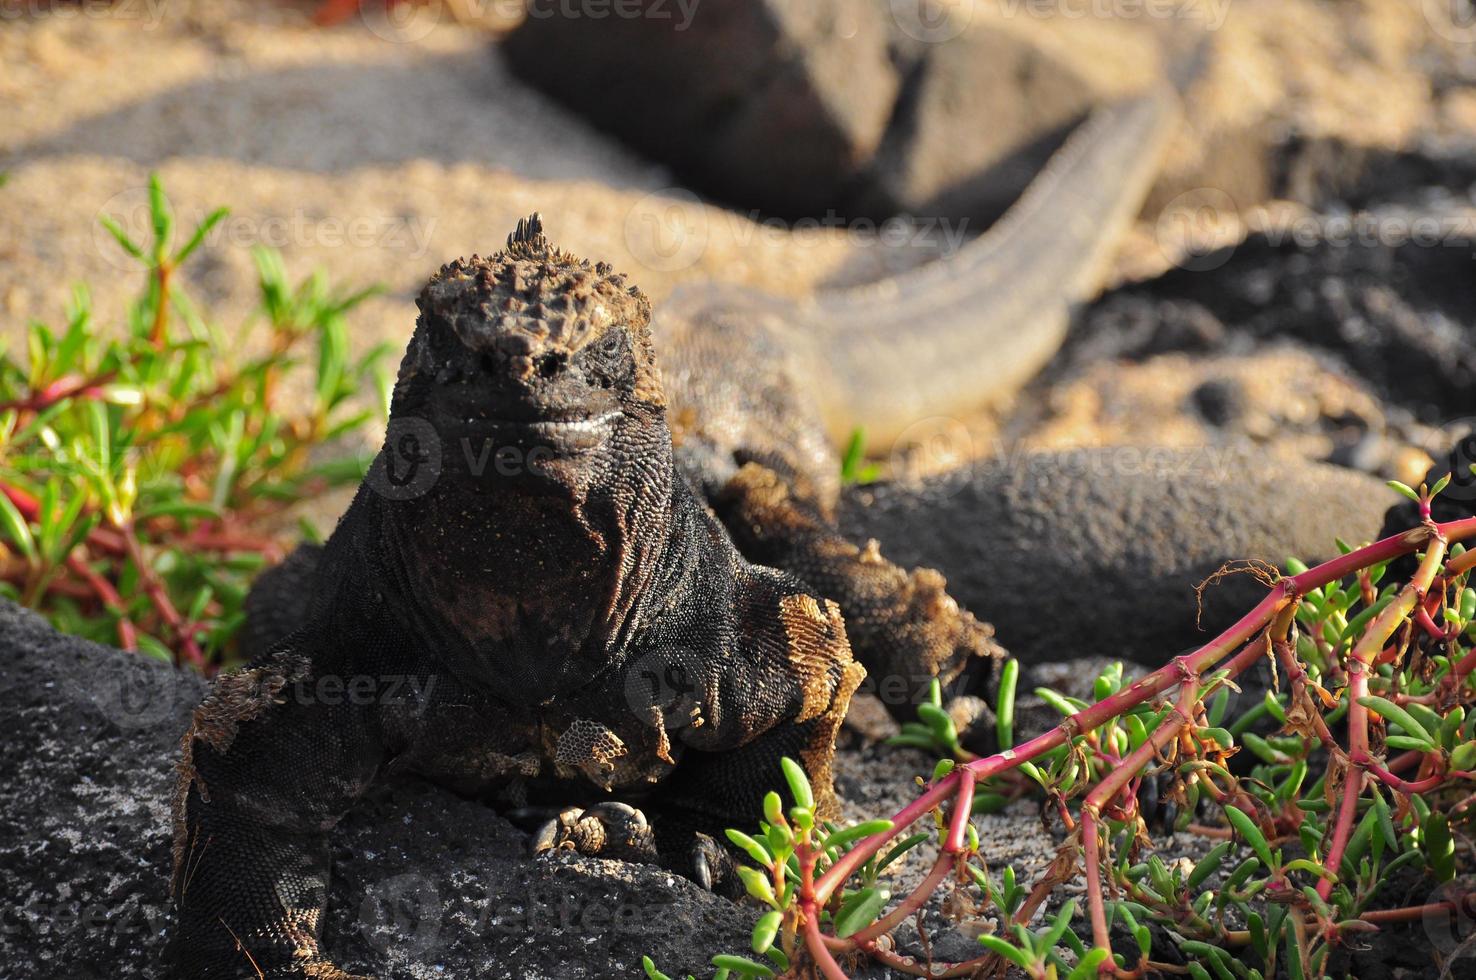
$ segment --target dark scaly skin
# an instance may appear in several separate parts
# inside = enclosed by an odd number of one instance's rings
[[[838,609],[795,577],[747,562],[674,464],[664,396],[652,351],[646,299],[605,266],[591,266],[548,246],[535,219],[521,226],[498,257],[451,263],[422,291],[420,319],[401,368],[386,447],[316,563],[292,563],[278,582],[312,583],[300,625],[247,668],[219,678],[185,738],[176,810],[175,923],[166,957],[172,977],[341,977],[319,944],[328,875],[327,833],[373,781],[395,773],[418,772],[466,793],[512,802],[589,802],[546,830],[542,843],[657,862],[709,883],[723,872],[722,827],[759,819],[763,794],[781,781],[779,758],[794,756],[806,767],[824,810],[833,809],[830,769],[836,731],[863,670],[852,658]],[[522,453],[523,466],[478,466],[482,446]]]
[[[604,291],[606,317],[589,323],[590,282],[549,288],[532,330],[492,328],[503,306],[477,310],[451,283],[478,266],[455,265],[422,296],[423,318],[402,371],[393,417],[432,416],[454,444],[460,418],[497,415],[486,389],[589,374],[599,337],[625,338],[629,372],[605,385],[623,414],[605,443],[500,481],[495,495],[442,444],[445,471],[427,496],[389,500],[364,487],[323,553],[309,548],[263,577],[252,597],[247,650],[271,648],[246,671],[220,679],[187,738],[177,812],[176,927],[170,950],[177,976],[339,976],[317,947],[327,873],[324,834],[374,777],[416,769],[464,791],[526,802],[554,781],[553,800],[577,785],[642,801],[654,818],[606,804],[568,812],[540,838],[586,851],[661,861],[705,881],[723,857],[707,835],[756,811],[784,753],[803,759],[827,804],[834,733],[859,677],[831,596],[854,625],[858,656],[884,678],[951,680],[966,669],[999,661],[990,629],[956,606],[935,571],[906,572],[834,529],[839,463],[827,437],[859,423],[881,436],[918,419],[1009,395],[1055,347],[1069,306],[1085,298],[1152,176],[1170,112],[1159,95],[1107,108],[1073,140],[999,228],[938,267],[801,306],[724,286],[676,295],[652,327],[666,359],[676,466],[641,298]],[[573,263],[525,228],[505,285],[520,293],[543,272]],[[525,419],[588,416],[612,407],[609,397],[577,389],[552,390]],[[431,456],[392,425],[381,467],[410,475]],[[291,693],[367,677],[374,694],[351,702]],[[518,445],[586,440],[587,435],[492,431],[473,425],[475,435]],[[800,576],[765,570],[741,558],[713,516],[719,515],[746,556]],[[479,354],[488,350],[501,367],[478,377]]]
[[[1007,396],[1034,373],[1061,341],[1070,309],[1096,291],[1117,238],[1130,223],[1150,184],[1176,113],[1176,96],[1165,88],[1101,108],[1074,134],[1009,214],[954,256],[883,282],[795,303],[731,285],[703,284],[681,288],[655,312],[651,330],[661,360],[679,468],[712,506],[747,559],[789,571],[839,604],[857,654],[893,714],[908,721],[934,677],[952,691],[978,693],[992,701],[992,681],[1004,655],[990,628],[950,598],[943,576],[931,569],[904,570],[887,560],[873,542],[848,541],[835,526],[840,464],[833,442],[859,424],[873,437],[885,438],[926,417],[966,411]],[[258,582],[245,649],[258,650],[299,620],[315,557],[309,549]],[[985,742],[993,729],[983,714]]]
[[[1129,227],[1151,185],[1177,112],[1177,95],[1165,87],[1100,108],[1068,140],[1007,215],[955,255],[877,283],[819,294],[803,302],[786,301],[734,286],[703,284],[681,288],[655,311],[652,332],[663,355],[679,464],[703,490],[746,558],[792,572],[840,605],[857,655],[894,715],[909,721],[933,677],[955,692],[981,693],[992,703],[992,681],[1003,657],[992,630],[949,597],[943,576],[931,569],[904,570],[886,559],[873,542],[850,542],[834,526],[841,463],[834,448],[857,426],[882,445],[924,418],[962,414],[1007,397],[1032,377],[1060,345],[1073,307],[1098,291],[1120,235]]]

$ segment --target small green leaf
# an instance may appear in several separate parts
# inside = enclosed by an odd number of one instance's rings
[[[773,858],[761,843],[748,835],[734,829],[726,829],[725,834],[731,842],[742,850],[759,865],[766,866],[772,862]]]
[[[1446,816],[1443,812],[1435,811],[1425,818],[1421,826],[1422,831],[1421,838],[1422,848],[1426,856],[1427,864],[1436,880],[1443,883],[1453,880],[1456,870],[1454,841],[1450,833]]]
[[[1404,496],[1416,502],[1420,500],[1419,495],[1409,486],[1397,480],[1390,480],[1385,484],[1389,487]]]
[[[918,715],[928,727],[934,738],[944,746],[950,746],[957,742],[957,732],[952,718],[941,708],[931,704],[925,703],[918,706],[917,711]]]
[[[894,845],[878,863],[877,870],[882,870],[901,857],[908,851],[925,841],[930,839],[931,835],[922,832],[913,834]]]
[[[990,934],[983,934],[978,937],[978,941],[992,952],[1004,958],[1022,969],[1028,970],[1035,959],[1024,951],[998,936]]]
[[[1008,797],[997,793],[983,790],[976,792],[973,799],[972,813],[979,815],[987,815],[997,813],[1006,808],[1010,802]]]
[[[1002,667],[998,685],[996,704],[996,730],[997,746],[1000,751],[1013,747],[1013,734],[1016,692],[1019,672],[1019,663],[1013,658],[1007,658]]]
[[[1056,916],[1049,929],[1045,931],[1041,937],[1041,946],[1048,951],[1058,945],[1067,930],[1076,911],[1076,899],[1071,899],[1066,902]]]
[[[792,796],[798,805],[807,809],[812,809],[815,805],[813,792],[809,780],[802,767],[795,760],[785,756],[781,761],[781,766]]]
[[[881,832],[891,830],[893,825],[891,820],[883,819],[877,819],[857,824],[850,827],[837,831],[826,838],[826,846],[844,849],[855,842]]]
[[[1233,847],[1233,843],[1229,841],[1223,841],[1215,846],[1195,865],[1186,881],[1187,888],[1191,891],[1197,890],[1212,875],[1218,870]]]
[[[0,524],[7,536],[29,561],[34,561],[37,556],[36,545],[29,525],[9,496],[0,491]]]
[[[1066,980],[1094,980],[1099,974],[1099,969],[1110,954],[1110,950],[1103,948],[1093,948],[1086,953],[1068,975]]]
[[[1284,870],[1289,871],[1299,870],[1333,881],[1338,880],[1335,872],[1313,861],[1303,858],[1299,858],[1287,863]]]
[[[1393,702],[1381,697],[1370,695],[1358,699],[1358,703],[1371,710],[1375,711],[1386,719],[1396,722],[1410,738],[1417,740],[1425,746],[1425,751],[1436,751],[1436,743],[1430,733],[1417,721],[1413,715]]]
[[[214,227],[229,214],[229,208],[221,207],[211,212],[194,230],[189,240],[174,255],[172,259],[173,264],[178,265],[187,259],[199,246]]]
[[[776,792],[771,791],[765,794],[763,802],[763,810],[766,821],[772,826],[778,826],[786,823],[783,813],[782,800]]]
[[[861,482],[860,478],[865,458],[865,432],[863,428],[857,427],[852,430],[842,455],[841,468],[841,480],[843,484],[852,484]]]
[[[745,866],[739,866],[736,871],[743,883],[748,894],[754,898],[771,906],[777,908],[779,904],[773,891],[772,884],[767,874],[757,869]]]
[[[142,260],[145,256],[141,247],[131,239],[121,225],[109,215],[101,215],[99,221],[125,251],[134,258]]]
[[[868,887],[857,892],[845,901],[835,918],[835,935],[840,938],[847,938],[875,921],[889,895],[888,891],[875,887]]]
[[[776,974],[768,965],[755,962],[744,957],[723,954],[712,957],[711,961],[714,966],[747,977],[772,977]]]
[[[642,956],[642,965],[648,980],[671,980],[671,978],[657,969],[654,963],[649,956]]]
[[[1224,809],[1227,817],[1237,832],[1253,850],[1261,861],[1268,867],[1276,866],[1267,840],[1251,818],[1238,808],[1227,805]]]
[[[172,219],[159,176],[156,172],[150,174],[148,184],[150,212],[157,250],[162,250],[167,244],[172,224]]]
[[[763,954],[767,952],[773,944],[782,923],[782,912],[778,910],[771,910],[760,917],[753,930],[751,940],[751,948],[754,953]]]

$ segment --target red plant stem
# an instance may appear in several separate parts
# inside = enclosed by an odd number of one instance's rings
[[[1458,906],[1455,902],[1442,902],[1392,909],[1368,911],[1359,916],[1360,920],[1377,924],[1405,922],[1423,918],[1426,914],[1457,911]]]
[[[1313,573],[1341,565],[1328,582],[1347,575],[1346,555],[1300,576],[1281,580],[1252,611],[1210,643],[1189,654],[1183,655],[1111,696],[1067,718],[1061,725],[1015,748],[960,766],[893,817],[893,828],[865,839],[828,869],[816,883],[816,893],[822,904],[838,886],[897,834],[952,793],[964,770],[972,771],[976,779],[984,779],[1034,759],[1063,744],[1079,732],[1090,731],[1135,706],[1160,695],[1184,679],[1196,676],[1245,643],[1296,595],[1306,591],[1296,583]],[[1470,533],[1476,533],[1476,518],[1471,519]]]
[[[1423,561],[1412,579],[1369,625],[1348,656],[1349,689],[1348,734],[1348,758],[1368,757],[1369,743],[1369,711],[1360,701],[1369,694],[1368,675],[1373,660],[1399,627],[1422,600],[1440,568],[1445,555],[1447,543],[1439,528],[1429,524],[1421,529],[1428,545]],[[1323,865],[1332,875],[1318,878],[1316,893],[1325,900],[1330,896],[1356,818],[1358,802],[1363,789],[1364,769],[1355,763],[1347,767],[1337,819]]]
[[[1190,721],[1193,702],[1197,694],[1197,679],[1187,679],[1181,686],[1176,710],[1159,724],[1150,738],[1128,756],[1125,762],[1093,788],[1081,804],[1080,825],[1087,886],[1088,902],[1095,946],[1108,949],[1109,956],[1103,967],[1111,967],[1109,930],[1102,893],[1098,824],[1102,807],[1127,785],[1141,769],[1154,761],[1159,750],[1177,737],[1181,729]]]
[[[988,953],[974,959],[957,963],[940,963],[934,962],[925,967],[920,965],[912,958],[899,955],[880,948],[873,943],[861,946],[862,950],[884,965],[894,970],[908,975],[942,979],[943,978],[974,977],[980,975],[978,971],[983,967],[997,961],[997,954]]]
[[[1446,566],[1446,576],[1453,578],[1476,567],[1476,548],[1450,559]]]
[[[1181,684],[1174,712],[1163,720],[1148,739],[1093,789],[1082,802],[1080,818],[1089,908],[1095,945],[1109,952],[1103,968],[1112,967],[1110,937],[1102,894],[1097,823],[1102,808],[1120,792],[1145,767],[1153,762],[1164,747],[1177,738],[1180,731],[1192,721],[1198,693],[1198,677],[1190,677]],[[1228,679],[1232,680],[1266,653],[1262,642],[1251,642],[1227,665]],[[1291,618],[1283,613],[1276,625],[1284,630]],[[1295,607],[1288,606],[1285,613]]]
[[[33,496],[24,490],[0,481],[0,489],[11,501],[26,520],[34,523],[40,521],[40,502]],[[86,536],[87,543],[101,551],[117,555],[126,554],[126,546],[121,536],[110,529],[103,527],[96,527]]]
[[[109,581],[91,568],[78,555],[72,554],[66,560],[66,565],[71,571],[86,582],[104,605],[115,612],[118,617],[117,626],[120,648],[132,651],[137,649],[137,637],[136,628],[126,614],[126,607],[120,595]]]
[[[162,347],[166,339],[167,333],[168,313],[170,302],[169,288],[173,267],[170,262],[161,258],[155,269],[155,277],[157,284],[157,302],[154,319],[151,325],[149,337],[150,342],[156,349]]]
[[[811,902],[802,902],[802,912],[804,919],[803,927],[806,939],[806,945],[820,970],[828,980],[848,980],[846,975],[827,948],[820,934],[818,908]]]
[[[146,591],[160,615],[176,634],[186,657],[194,666],[204,668],[205,658],[194,637],[192,628],[187,624],[174,605],[161,581],[146,560],[139,542],[131,524],[125,524],[121,530],[128,548],[129,556],[137,569]]]
[[[957,857],[955,853],[944,851],[939,856],[930,872],[909,895],[885,916],[878,919],[869,926],[847,938],[857,943],[869,941],[897,926],[919,908],[925,904],[953,868]]]
[[[1416,623],[1431,637],[1441,640],[1447,639],[1447,632],[1437,626],[1429,613],[1425,609],[1421,608],[1416,611],[1414,618]]]
[[[966,769],[960,777],[960,783],[948,835],[944,845],[944,851],[956,855],[964,850],[964,841],[972,808],[975,780],[974,773]]]
[[[956,791],[966,772],[978,781],[1011,770],[1062,745],[1079,732],[1090,731],[1127,710],[1153,698],[1186,679],[1198,677],[1241,646],[1304,593],[1335,582],[1366,567],[1405,555],[1436,539],[1443,558],[1444,544],[1476,535],[1476,517],[1439,524],[1427,524],[1384,539],[1277,582],[1251,611],[1206,645],[1173,661],[1114,695],[1067,718],[1061,725],[1015,748],[961,765],[896,814],[892,828],[865,839],[844,855],[814,883],[804,882],[813,894],[804,902],[812,911],[822,906],[857,869],[908,827]],[[806,942],[824,969],[826,959],[834,965],[813,916],[806,920]],[[1262,656],[1263,650],[1250,648],[1242,655]],[[1346,833],[1339,848],[1338,861],[1347,841]],[[1469,569],[1476,559],[1461,564],[1461,570]],[[1349,682],[1361,679],[1366,693],[1366,678],[1361,674]],[[1375,649],[1381,651],[1386,634]],[[1423,569],[1431,565],[1428,554]]]
[[[80,396],[96,398],[101,396],[101,387],[112,381],[118,372],[110,370],[91,377],[68,375],[55,380],[23,399],[0,403],[0,412],[13,409],[19,412],[40,412],[70,397]]]
[[[1376,760],[1366,752],[1350,756],[1350,760],[1353,764],[1362,768],[1391,788],[1407,794],[1428,792],[1441,784],[1445,779],[1445,773],[1442,771],[1423,779],[1411,782],[1404,780],[1378,764]]]

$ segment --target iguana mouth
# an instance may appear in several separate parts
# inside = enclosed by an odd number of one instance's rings
[[[566,419],[515,420],[516,419],[466,417],[462,420],[467,429],[485,433],[495,439],[504,440],[510,444],[545,446],[558,451],[574,452],[591,450],[602,445],[610,438],[621,415],[620,411],[608,411],[598,415]]]

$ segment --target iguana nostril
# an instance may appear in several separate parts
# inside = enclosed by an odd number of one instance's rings
[[[537,374],[543,378],[551,378],[558,374],[564,365],[565,359],[563,355],[550,352],[536,359]]]

